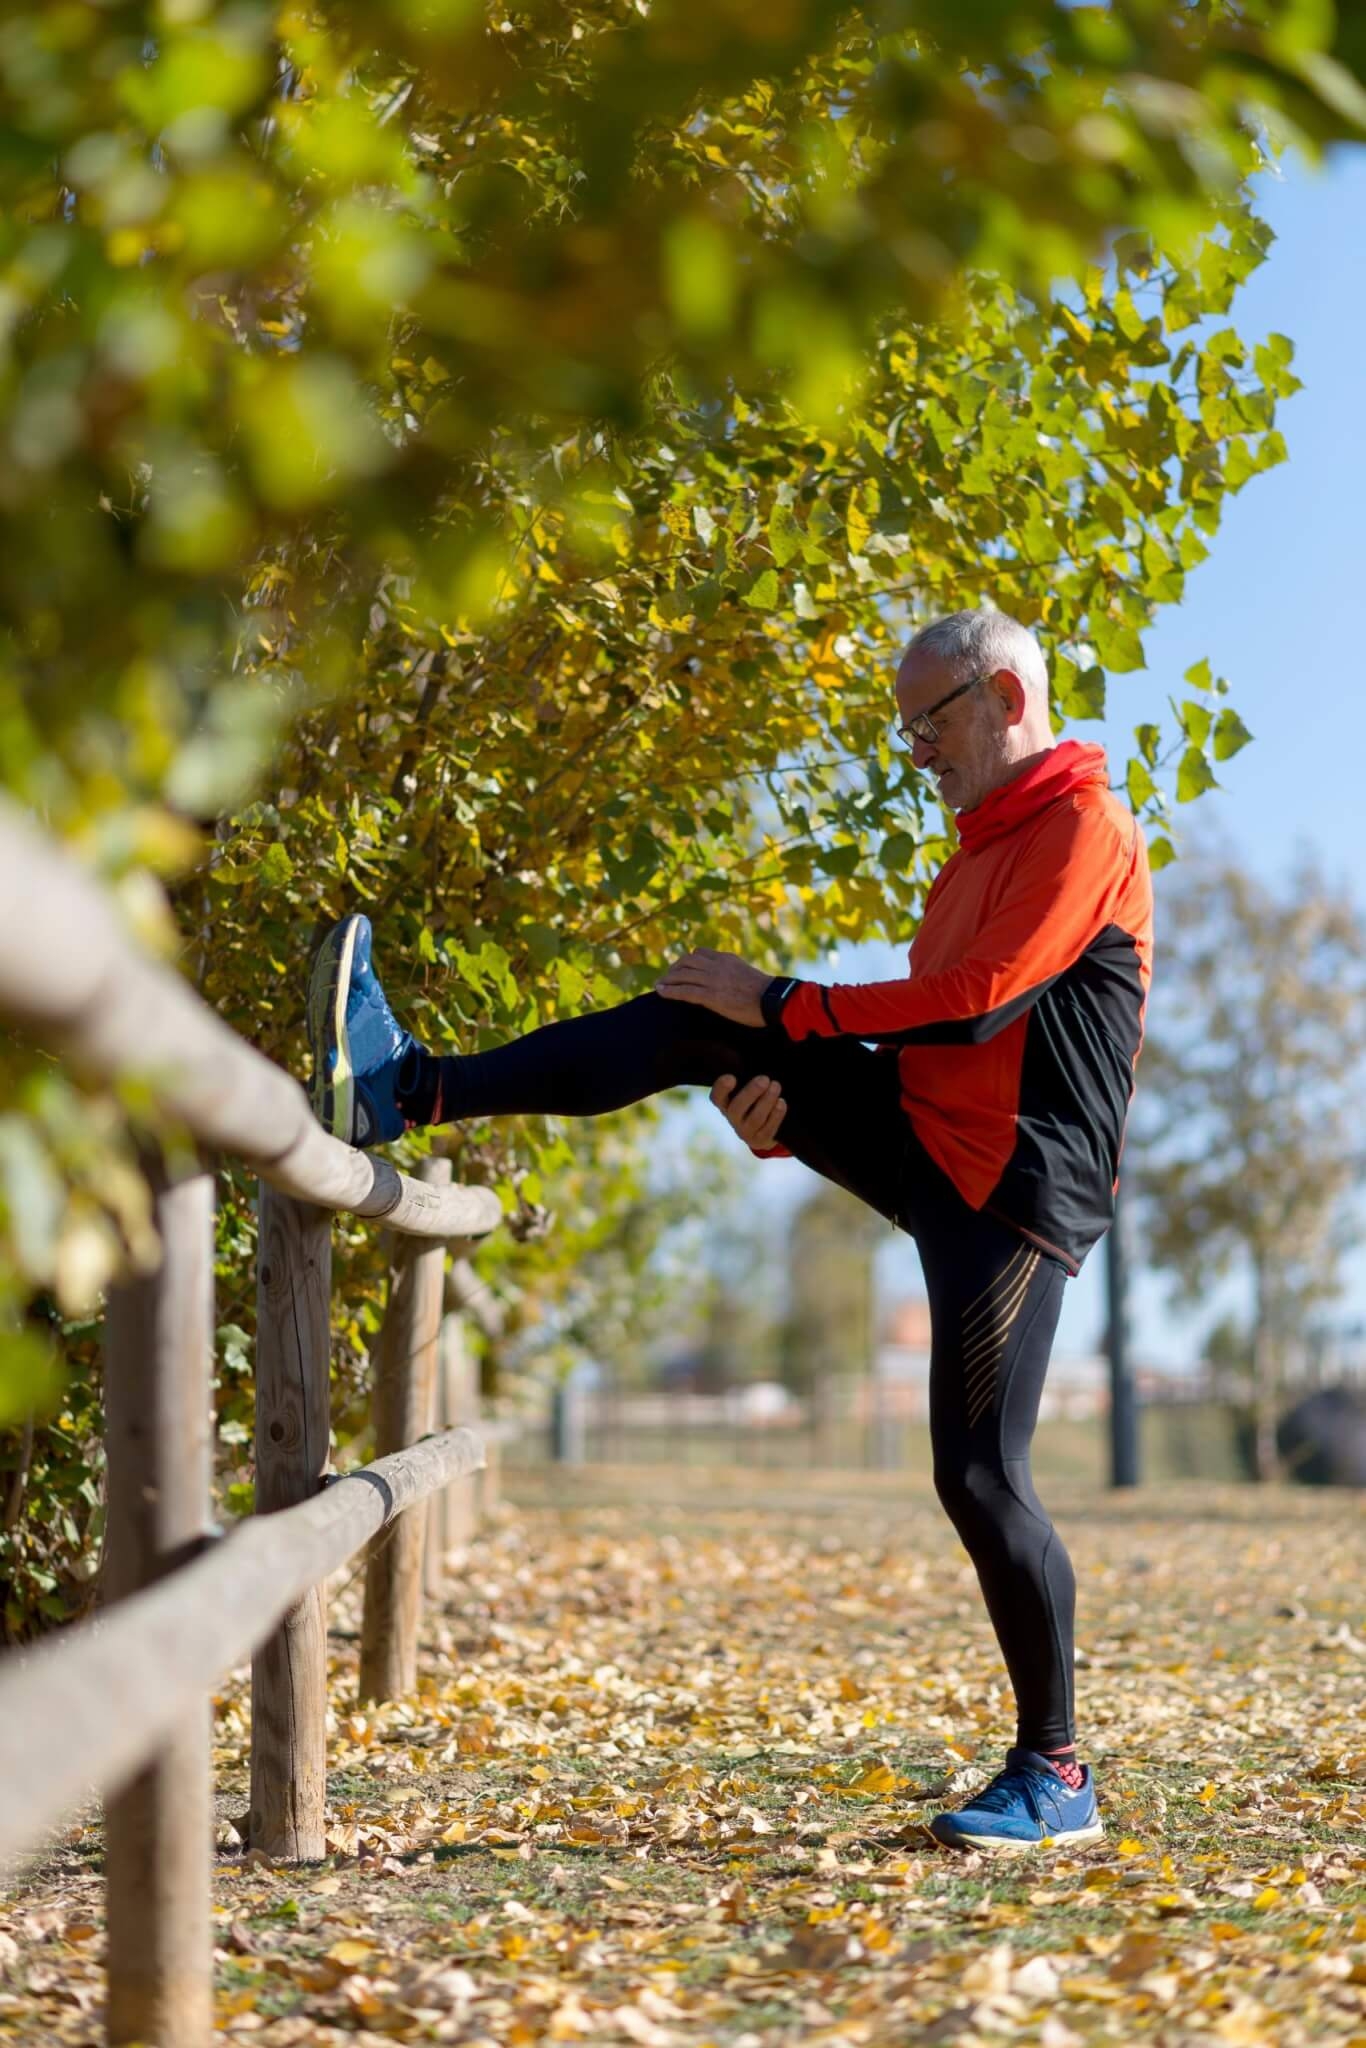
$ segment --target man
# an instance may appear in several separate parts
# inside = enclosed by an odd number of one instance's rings
[[[396,1024],[370,965],[368,922],[351,916],[323,942],[309,995],[316,1106],[327,1129],[355,1144],[386,1142],[412,1126],[509,1113],[600,1114],[679,1084],[705,1085],[739,1134],[761,1155],[783,1149],[852,1192],[917,1239],[934,1327],[929,1395],[936,1489],[974,1563],[1017,1698],[1018,1734],[1003,1771],[964,1807],[931,1823],[941,1842],[985,1848],[1096,1840],[1102,1833],[1089,1769],[1077,1762],[1073,1713],[1073,1571],[1030,1479],[1029,1449],[1065,1282],[1109,1224],[1149,976],[1151,893],[1145,846],[1133,817],[1110,793],[1102,749],[1052,739],[1044,658],[1029,631],[1000,613],[970,610],[933,622],[910,642],[896,680],[901,735],[957,816],[961,845],[934,879],[905,979],[835,987],[765,973],[730,955],[698,949],[665,970],[651,995],[547,1027],[484,1054],[432,1057]]]

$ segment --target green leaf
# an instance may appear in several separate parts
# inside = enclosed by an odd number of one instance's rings
[[[803,536],[790,507],[780,504],[775,506],[769,520],[767,537],[774,560],[779,567],[785,566],[801,549]]]
[[[1134,738],[1143,760],[1151,768],[1156,766],[1161,737],[1161,730],[1156,724],[1144,723],[1134,728]]]
[[[614,890],[633,895],[651,881],[663,863],[665,851],[657,838],[645,826],[638,826],[634,831],[626,858],[619,862],[607,856],[605,860],[609,880]]]
[[[1126,775],[1126,787],[1132,808],[1137,812],[1158,795],[1158,788],[1148,768],[1141,759],[1132,758],[1128,761]]]
[[[888,836],[881,845],[878,856],[879,864],[885,868],[900,870],[909,866],[915,859],[919,843],[915,836],[906,832],[896,832]]]
[[[742,596],[742,602],[748,607],[758,610],[773,610],[779,602],[780,586],[776,570],[770,568],[759,573]]]
[[[262,884],[274,889],[282,889],[291,879],[294,871],[291,859],[283,844],[276,842],[266,848],[259,861],[259,878]]]
[[[1183,754],[1178,771],[1176,792],[1178,803],[1187,803],[1194,800],[1207,790],[1218,786],[1207,758],[1199,747],[1190,747]]]
[[[1212,686],[1212,672],[1208,658],[1203,658],[1186,671],[1183,678],[1192,688],[1199,690],[1209,690]]]
[[[1181,706],[1181,717],[1183,729],[1190,743],[1197,748],[1203,749],[1208,740],[1212,722],[1212,714],[1209,708],[1188,699]]]
[[[1233,492],[1238,491],[1248,479],[1257,473],[1258,465],[1249,450],[1247,442],[1240,436],[1233,436],[1227,444],[1224,465],[1224,478],[1228,489]]]
[[[569,961],[561,960],[556,963],[555,969],[560,1006],[564,1011],[575,1011],[584,1006],[587,995],[587,981],[581,970]]]
[[[1229,707],[1220,712],[1215,725],[1213,750],[1216,760],[1223,761],[1231,758],[1252,740],[1253,736],[1236,712]]]
[[[844,877],[853,873],[859,865],[862,850],[857,843],[847,843],[822,850],[816,857],[816,866],[822,872],[833,877]]]
[[[0,1427],[13,1424],[29,1414],[46,1414],[54,1408],[61,1390],[62,1376],[53,1342],[37,1328],[0,1332]]]
[[[1150,871],[1156,872],[1177,859],[1176,851],[1170,840],[1164,836],[1158,836],[1148,841],[1148,855]]]
[[[846,519],[846,536],[849,553],[853,555],[862,555],[871,533],[871,521],[855,498],[851,496]]]
[[[1059,707],[1066,717],[1080,720],[1101,719],[1105,716],[1106,686],[1104,672],[1099,667],[1091,667],[1076,674],[1072,679],[1063,681],[1058,697]]]
[[[1137,631],[1132,625],[1102,617],[1092,621],[1091,637],[1104,668],[1114,674],[1144,669],[1146,665],[1141,640]]]
[[[1257,448],[1256,467],[1261,472],[1285,462],[1289,459],[1289,451],[1283,436],[1276,428],[1263,433]]]

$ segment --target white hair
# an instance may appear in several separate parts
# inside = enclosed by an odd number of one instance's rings
[[[1020,677],[1028,695],[1048,700],[1048,679],[1044,656],[1034,635],[1022,624],[1003,612],[986,609],[962,610],[934,620],[915,634],[905,653],[924,651],[950,664],[957,681],[1007,668]]]

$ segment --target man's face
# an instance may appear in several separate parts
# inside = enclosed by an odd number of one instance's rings
[[[944,802],[955,812],[971,809],[1008,778],[1011,766],[1008,715],[998,690],[989,678],[932,715],[939,737],[931,743],[915,738],[911,751],[915,766],[933,776]],[[904,659],[897,676],[896,697],[900,723],[905,726],[913,715],[928,712],[966,679],[939,656],[913,652]]]

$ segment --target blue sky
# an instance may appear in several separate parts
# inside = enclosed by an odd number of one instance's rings
[[[1278,412],[1291,458],[1231,499],[1209,559],[1191,575],[1182,605],[1165,609],[1145,642],[1148,672],[1114,679],[1104,738],[1120,754],[1154,681],[1175,691],[1185,670],[1204,655],[1231,682],[1231,700],[1255,735],[1255,743],[1217,771],[1222,785],[1183,815],[1219,827],[1251,868],[1274,882],[1286,873],[1298,848],[1307,847],[1366,905],[1363,767],[1354,715],[1366,692],[1354,656],[1363,570],[1362,474],[1366,467],[1366,266],[1360,258],[1366,212],[1366,151],[1351,151],[1320,174],[1298,165],[1263,186],[1260,209],[1278,236],[1268,259],[1234,304],[1233,323],[1250,342],[1275,329],[1296,342],[1295,369],[1306,387]],[[1231,1296],[1226,1289],[1201,1319],[1174,1318],[1164,1310],[1164,1287],[1150,1276],[1136,1288],[1134,1323],[1138,1351],[1180,1361]],[[1097,1255],[1069,1293],[1061,1340],[1071,1348],[1090,1344],[1103,1320],[1102,1259]],[[1366,1318],[1366,1251],[1352,1256],[1341,1314]]]
[[[1221,787],[1177,818],[1217,826],[1254,870],[1275,881],[1286,873],[1299,846],[1308,847],[1366,903],[1362,819],[1366,803],[1354,710],[1366,695],[1355,659],[1358,583],[1366,579],[1360,495],[1366,470],[1366,265],[1361,262],[1361,222],[1366,216],[1366,150],[1345,153],[1321,173],[1297,163],[1263,185],[1260,208],[1277,236],[1268,260],[1235,302],[1232,321],[1250,344],[1274,330],[1291,336],[1304,389],[1279,409],[1291,459],[1248,485],[1229,504],[1209,559],[1190,576],[1182,605],[1164,609],[1145,642],[1148,670],[1111,680],[1111,714],[1104,723],[1075,726],[1077,737],[1102,739],[1120,761],[1127,754],[1132,726],[1181,686],[1182,673],[1203,657],[1231,683],[1231,701],[1257,741],[1219,770]],[[1169,1313],[1164,1283],[1140,1273],[1133,1298],[1135,1347],[1139,1356],[1181,1363],[1195,1358],[1203,1331],[1238,1295],[1222,1289],[1199,1319]],[[1098,1251],[1068,1290],[1058,1344],[1069,1351],[1093,1349],[1104,1321],[1103,1257]],[[881,1279],[888,1294],[916,1290],[919,1267],[909,1241],[897,1238],[885,1251]],[[900,971],[905,955],[861,947],[856,962],[844,956],[830,978],[869,979]],[[774,1162],[762,1169],[769,1200],[782,1209],[799,1198],[809,1178],[799,1166]],[[1366,1251],[1352,1258],[1342,1313],[1366,1318]]]

